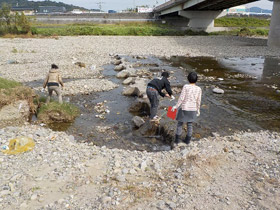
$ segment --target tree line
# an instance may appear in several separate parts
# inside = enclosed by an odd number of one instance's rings
[[[17,12],[15,13],[11,13],[11,8],[8,4],[4,3],[3,3],[1,8],[0,11],[0,35],[11,34],[24,34],[31,33],[31,24],[29,20],[26,17],[23,12],[21,14]]]
[[[33,9],[38,11],[39,10],[39,6],[50,6],[65,7],[66,9],[66,11],[71,11],[74,9],[82,9],[84,10],[85,8],[72,5],[67,4],[60,2],[56,2],[48,0],[35,2],[36,1],[20,0],[0,0],[0,5],[3,5],[1,4],[6,3],[12,6],[12,7],[16,7],[16,6],[20,7],[24,7],[33,8]]]

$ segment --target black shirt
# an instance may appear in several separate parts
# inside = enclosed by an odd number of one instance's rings
[[[172,95],[172,91],[170,85],[170,83],[166,77],[163,77],[159,79],[158,78],[154,79],[148,83],[148,86],[156,89],[161,96],[164,97],[165,95],[165,94],[161,92],[164,88],[170,96]]]

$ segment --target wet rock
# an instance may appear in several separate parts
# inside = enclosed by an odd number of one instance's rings
[[[139,113],[146,115],[150,115],[150,104],[148,99],[146,98],[137,98],[131,105],[129,109],[130,112]]]
[[[129,87],[125,89],[124,90],[122,93],[123,95],[128,96],[139,96],[140,94],[140,92],[138,88],[136,87]]]
[[[146,91],[148,80],[143,78],[136,78],[135,82],[136,83],[129,86],[132,87],[136,87],[138,88],[140,92],[139,96],[143,96],[146,92]]]
[[[136,77],[137,76],[137,72],[136,69],[132,68],[127,68],[129,69],[125,69],[129,72],[129,76],[132,77]]]
[[[144,119],[138,116],[135,116],[135,118],[134,116],[132,120],[136,128],[140,128],[145,122]]]
[[[122,82],[123,85],[128,85],[136,83],[135,82],[135,78],[133,77],[129,77]]]
[[[121,60],[117,60],[112,63],[115,65],[119,65],[123,62]]]
[[[125,78],[129,77],[129,72],[126,70],[122,70],[122,71],[118,73],[116,77],[119,78]]]
[[[159,130],[159,125],[156,123],[149,120],[145,122],[146,123],[142,125],[138,130],[138,134],[143,136],[153,136],[157,134]]]
[[[212,91],[217,94],[224,94],[224,90],[223,90],[219,88],[214,88]]]
[[[126,67],[125,66],[121,64],[121,65],[116,66],[114,69],[116,71],[121,71],[125,69]]]

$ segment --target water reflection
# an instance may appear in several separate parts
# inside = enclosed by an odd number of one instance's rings
[[[235,57],[231,58],[221,58],[199,57],[193,58],[175,57],[171,59],[174,66],[185,68],[187,72],[196,71],[203,76],[198,84],[203,88],[203,103],[207,110],[204,110],[198,124],[203,128],[207,127],[211,130],[221,133],[225,132],[227,127],[232,130],[245,130],[250,129],[256,131],[262,129],[280,131],[280,59],[272,57],[239,58]],[[212,93],[212,86],[217,86],[225,91],[225,95],[216,95]],[[220,81],[218,78],[224,78]]]

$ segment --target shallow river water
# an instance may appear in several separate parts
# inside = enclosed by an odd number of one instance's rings
[[[234,57],[230,58],[188,57],[172,57],[168,60],[151,57],[144,59],[139,59],[127,56],[122,56],[132,64],[138,63],[140,68],[148,69],[153,72],[156,77],[159,70],[167,70],[173,72],[170,79],[172,87],[181,87],[188,82],[186,76],[190,71],[195,71],[200,75],[198,85],[202,88],[203,92],[201,108],[201,114],[194,126],[194,140],[218,133],[221,135],[227,135],[237,131],[249,130],[252,131],[265,130],[280,131],[280,60],[272,57],[240,58]],[[100,146],[105,145],[110,148],[120,148],[134,150],[142,150],[153,151],[170,150],[170,145],[164,139],[158,136],[144,137],[138,135],[131,122],[133,114],[128,111],[129,107],[136,98],[123,96],[121,93],[123,89],[122,80],[115,78],[114,64],[105,65],[103,73],[106,78],[114,82],[119,84],[119,87],[111,91],[88,95],[79,95],[65,99],[78,106],[81,110],[81,116],[77,118],[73,124],[57,124],[50,126],[55,130],[63,130],[72,135],[74,135],[77,140],[88,141]],[[105,115],[106,119],[100,119],[95,116],[99,113],[95,113],[94,106],[98,103],[103,101],[111,112]],[[219,87],[226,92],[220,95],[212,92],[213,87]],[[176,104],[165,99],[160,102],[163,107]]]

